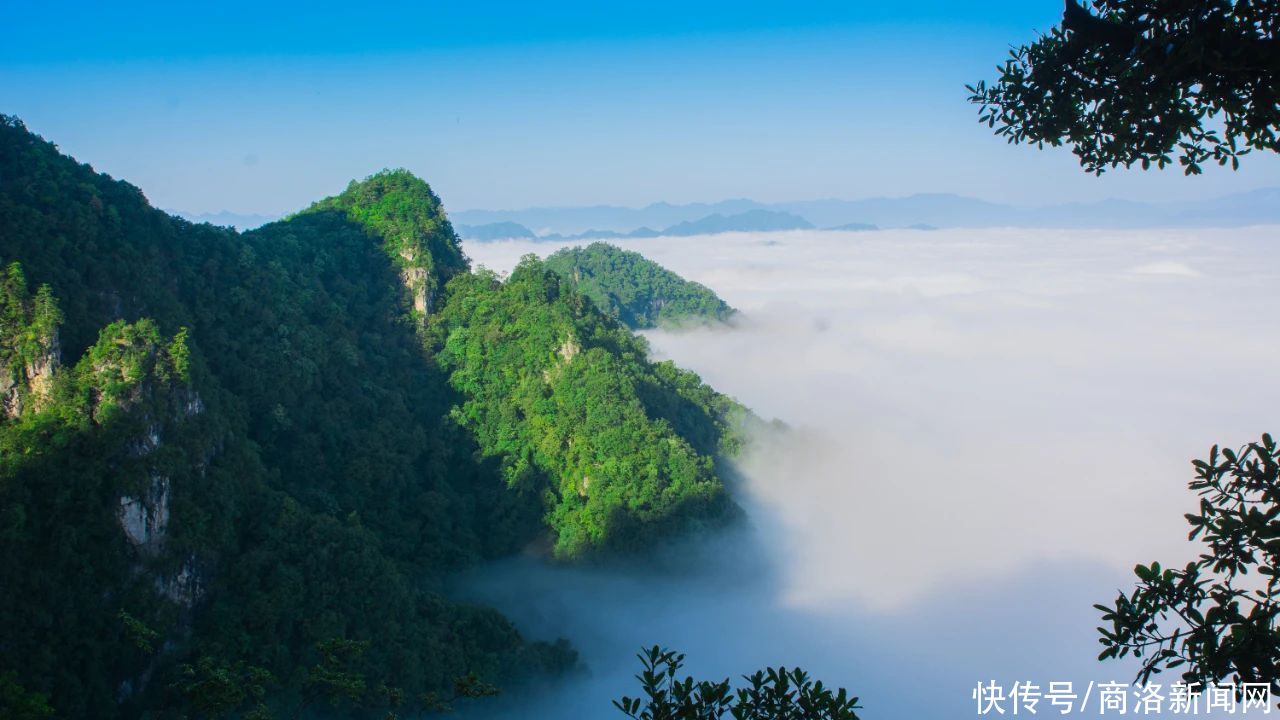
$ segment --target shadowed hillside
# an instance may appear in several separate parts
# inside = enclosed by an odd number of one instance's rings
[[[643,344],[579,295],[472,275],[438,199],[424,182],[403,171],[382,172],[281,222],[246,233],[185,221],[154,210],[135,186],[92,172],[6,116],[0,125],[0,260],[6,269],[0,316],[0,504],[5,515],[0,543],[0,682],[6,702],[46,703],[64,717],[135,717],[161,706],[203,713],[256,710],[284,717],[330,705],[358,715],[439,708],[456,696],[489,695],[492,685],[569,669],[576,660],[565,643],[529,642],[495,611],[451,601],[438,592],[445,573],[546,542],[563,558],[644,546],[678,529],[733,516],[714,465],[734,444],[730,425],[738,407],[687,373],[647,362]],[[490,295],[529,332],[497,333],[482,313]],[[538,413],[587,419],[567,436],[534,428]],[[617,435],[596,434],[600,408],[622,408],[627,420]],[[528,414],[491,425],[475,409],[522,406]],[[463,351],[469,331],[487,354],[477,361]],[[568,478],[581,472],[599,483],[571,489]]]

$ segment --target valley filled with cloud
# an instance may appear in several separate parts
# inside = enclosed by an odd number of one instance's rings
[[[799,664],[862,695],[877,717],[968,716],[969,691],[978,680],[1132,680],[1130,665],[1096,663],[1095,604],[1130,586],[1135,562],[1185,563],[1193,555],[1182,514],[1195,509],[1191,463],[1216,443],[1237,447],[1275,428],[1279,393],[1266,379],[1280,348],[1280,321],[1273,311],[1280,230],[1258,226],[1239,230],[1080,231],[1011,229],[922,231],[737,233],[618,242],[711,289],[741,311],[729,326],[645,333],[655,357],[672,359],[788,430],[761,436],[741,466],[740,497],[751,523],[742,535],[703,542],[722,569],[676,578],[549,568],[532,561],[504,570],[540,587],[537,593],[514,592],[510,574],[475,580],[475,591],[539,632],[578,637],[591,674],[587,685],[564,691],[590,708],[628,688],[633,667],[624,660],[643,644],[660,643],[688,651],[697,670],[726,677],[772,661]],[[549,254],[560,245],[523,241],[466,244],[473,262],[506,272],[525,253]]]

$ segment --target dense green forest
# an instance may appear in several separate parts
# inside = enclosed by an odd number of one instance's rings
[[[577,662],[567,643],[529,640],[494,610],[453,601],[440,594],[445,575],[482,560],[542,546],[562,560],[645,547],[682,528],[726,521],[737,512],[721,481],[745,411],[686,371],[646,359],[645,344],[536,260],[526,260],[507,282],[471,271],[438,199],[426,184],[405,171],[384,171],[281,222],[246,233],[183,221],[151,208],[139,190],[68,158],[13,118],[0,116],[0,625],[0,715],[113,718],[152,715],[294,717],[336,706],[356,715],[443,708],[454,697],[490,694],[493,686],[564,671]]]
[[[467,398],[453,413],[461,424],[472,430],[484,451],[503,458],[503,474],[507,485],[522,494],[545,497],[546,522],[554,531],[556,555],[570,558],[596,548],[640,545],[654,537],[652,527],[722,518],[731,508],[712,458],[732,453],[739,407],[703,385],[696,376],[669,363],[649,364],[644,342],[604,314],[533,256],[527,255],[505,283],[485,272],[456,277],[449,286],[445,307],[432,324],[441,366],[450,372],[451,384]]]
[[[626,251],[606,243],[593,243],[584,247],[565,248],[547,257],[546,266],[574,285],[601,308],[633,329],[654,328],[663,325],[723,321],[733,314],[734,310],[709,289],[702,285],[685,279],[638,253]]]

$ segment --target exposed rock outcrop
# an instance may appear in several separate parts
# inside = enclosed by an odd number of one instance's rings
[[[581,351],[581,347],[571,334],[564,341],[557,350],[557,355],[561,360],[554,362],[551,366],[544,369],[542,375],[545,382],[550,383],[554,381],[561,371],[563,367],[573,360]]]
[[[49,396],[52,388],[54,374],[61,365],[60,356],[61,352],[58,332],[54,329],[49,335],[41,339],[40,350],[25,366],[26,381],[32,397],[33,409],[38,409]]]
[[[50,286],[42,285],[34,294],[30,292],[22,266],[13,262],[0,273],[0,419],[14,418],[26,411],[37,410],[45,404],[51,395],[54,377],[60,366],[60,348],[58,328],[62,321],[62,315]]]
[[[54,377],[61,365],[58,335],[55,331],[35,341],[36,350],[25,363],[17,357],[12,358],[13,366],[0,361],[0,418],[16,418],[26,410],[37,411],[45,404],[51,395]]]
[[[124,496],[120,498],[117,517],[128,541],[142,554],[151,557],[158,556],[164,546],[170,519],[170,500],[171,488],[169,478],[162,475],[152,475],[149,485],[139,497]]]
[[[558,350],[558,354],[562,358],[564,362],[571,362],[576,355],[580,352],[581,347],[572,336],[568,336]]]
[[[21,409],[21,400],[18,382],[14,377],[14,371],[4,363],[0,363],[0,419],[19,416]]]
[[[163,578],[157,578],[156,583],[157,592],[162,596],[172,602],[188,609],[201,599],[204,593],[203,585],[201,576],[197,569],[194,557],[189,557],[174,576]]]

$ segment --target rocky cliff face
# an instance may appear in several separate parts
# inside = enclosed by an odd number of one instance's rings
[[[432,279],[428,268],[419,263],[418,252],[411,246],[406,245],[400,249],[399,255],[404,262],[401,272],[401,282],[410,295],[413,310],[425,321],[426,315],[430,313],[435,290],[432,286]]]
[[[54,377],[61,365],[61,351],[57,324],[60,320],[60,314],[48,287],[43,287],[33,296],[28,293],[25,278],[19,265],[10,265],[0,283],[0,420],[16,418],[25,412],[38,410],[45,404],[52,392]]]
[[[164,382],[152,370],[146,374],[129,401],[150,406],[137,408],[145,414],[142,432],[127,444],[128,456],[149,465],[145,480],[138,491],[124,493],[119,497],[116,519],[129,545],[136,553],[135,571],[145,572],[145,562],[164,558],[171,531],[174,482],[156,457],[165,449],[164,428],[178,427],[203,413],[204,404],[198,393],[183,385],[167,388],[157,387]],[[177,570],[154,575],[154,585],[158,595],[186,609],[191,609],[203,594],[204,576],[199,570],[199,559],[194,555],[187,555]],[[202,477],[210,457],[191,458],[196,477]],[[169,396],[166,403],[145,403],[146,398],[154,399],[159,395]],[[148,348],[147,355],[164,355],[160,348]],[[151,417],[158,412],[164,413],[165,417]],[[96,368],[100,374],[107,368]]]
[[[189,610],[201,596],[201,578],[196,557],[188,555],[174,571],[175,557],[163,562],[171,532],[174,483],[163,456],[165,434],[204,412],[204,402],[187,381],[185,336],[163,339],[153,322],[145,319],[135,323],[115,322],[102,330],[98,340],[71,369],[62,367],[58,325],[61,317],[51,291],[46,286],[33,297],[27,292],[21,268],[13,264],[0,285],[0,421],[39,413],[55,401],[55,385],[65,383],[70,392],[58,393],[66,417],[97,432],[105,428],[134,428],[113,442],[119,468],[138,467],[142,482],[125,482],[119,493],[114,519],[132,552],[132,573],[150,575],[158,596]],[[195,464],[198,473],[209,459],[200,456]]]
[[[130,544],[142,554],[148,556],[157,556],[163,547],[170,520],[170,511],[169,507],[171,487],[169,477],[157,474],[151,476],[150,481],[145,491],[136,497],[125,495],[120,497],[117,518]]]
[[[37,407],[50,396],[54,374],[60,366],[60,357],[61,353],[58,334],[55,329],[47,337],[39,338],[37,351],[24,367],[27,385],[30,391],[33,404]]]
[[[0,419],[12,418],[18,416],[21,411],[21,404],[20,389],[16,375],[15,369],[10,367],[6,364],[0,362]]]
[[[69,397],[82,399],[67,409],[99,426],[114,422],[127,422],[142,428],[121,448],[125,457],[151,466],[139,491],[121,493],[116,511],[117,522],[130,546],[144,559],[156,559],[163,554],[171,520],[172,483],[169,475],[151,459],[161,450],[163,428],[201,414],[204,405],[198,394],[188,387],[173,360],[178,350],[172,339],[166,344],[150,320],[133,323],[116,322],[103,329],[98,341],[72,370],[62,368],[58,326],[60,315],[51,291],[44,287],[34,298],[28,295],[20,267],[10,266],[3,288],[3,324],[0,328],[0,418],[14,419],[26,414],[39,413],[53,398],[55,384],[63,379],[75,388]],[[199,594],[190,561],[174,577],[157,579],[157,589],[163,596],[188,605]]]

